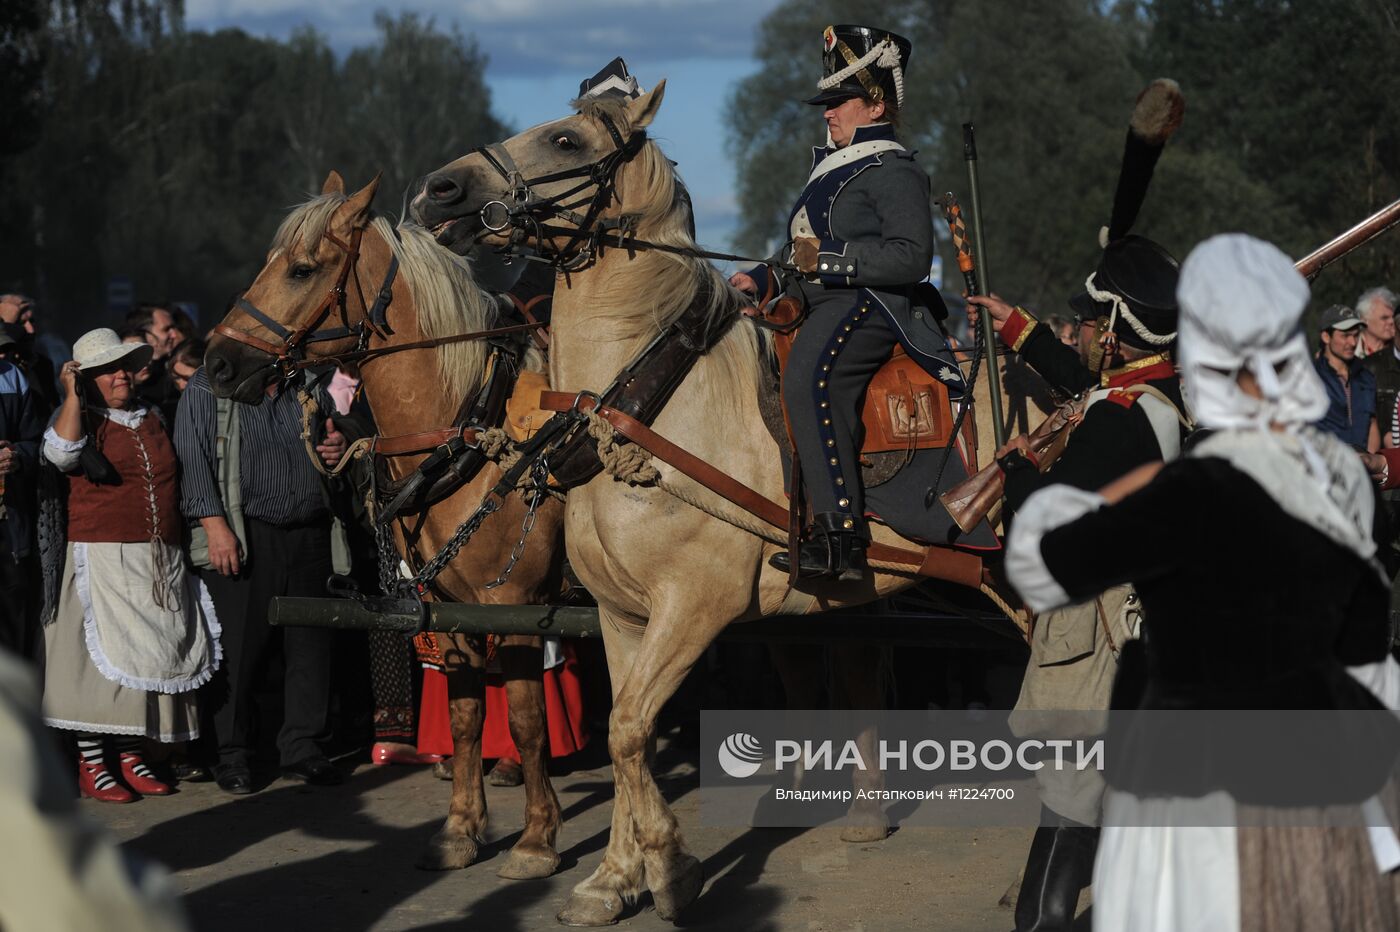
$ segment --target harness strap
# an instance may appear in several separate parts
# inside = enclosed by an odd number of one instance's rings
[[[461,439],[464,443],[471,444],[475,442],[479,432],[476,428],[459,426],[419,432],[410,434],[376,438],[371,447],[371,452],[378,455],[393,457],[433,451],[454,439]]]
[[[540,405],[543,410],[592,412],[610,423],[618,433],[716,494],[783,532],[787,532],[789,515],[787,509],[673,443],[633,417],[601,403],[593,395],[547,391],[541,393]],[[979,556],[947,548],[930,547],[917,552],[872,541],[866,551],[869,559],[912,566],[919,575],[952,581],[977,589],[983,583],[983,563]]]

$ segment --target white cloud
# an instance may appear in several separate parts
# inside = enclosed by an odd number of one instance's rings
[[[591,72],[617,54],[631,62],[663,63],[676,60],[713,59],[747,61],[751,56],[754,33],[759,20],[778,4],[776,0],[503,0],[424,0],[392,8],[397,12],[413,10],[445,27],[454,24],[476,39],[492,61],[492,72],[516,75]],[[328,36],[332,46],[343,52],[363,42],[375,12],[389,6],[382,0],[187,0],[186,21],[189,28],[239,27],[256,34],[284,36],[300,25],[310,24]]]

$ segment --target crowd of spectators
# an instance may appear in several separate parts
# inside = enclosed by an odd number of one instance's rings
[[[206,344],[195,321],[175,304],[140,305],[111,327],[86,332],[72,347],[40,333],[36,302],[12,293],[0,298],[0,649],[22,657],[41,674],[44,722],[66,743],[82,795],[111,803],[167,794],[177,780],[212,780],[232,795],[253,792],[259,752],[274,744],[281,776],[315,785],[340,783],[343,772],[328,758],[327,747],[353,748],[372,735],[374,763],[431,763],[451,753],[419,754],[415,678],[421,676],[419,659],[401,635],[358,639],[360,663],[333,677],[352,632],[268,625],[268,604],[274,596],[324,596],[331,572],[376,579],[377,553],[362,526],[351,479],[327,477],[354,440],[374,430],[351,372],[307,373],[303,385],[274,385],[259,406],[214,398],[202,368]],[[315,401],[313,463],[304,436],[299,388]]]

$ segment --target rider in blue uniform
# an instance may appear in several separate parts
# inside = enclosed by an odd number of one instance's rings
[[[896,138],[898,116],[904,101],[903,74],[911,48],[909,41],[882,29],[840,24],[824,32],[824,77],[811,104],[823,106],[829,144],[814,148],[812,172],[790,215],[789,234],[793,243],[778,258],[797,266],[800,277],[785,284],[787,292],[802,299],[808,313],[793,347],[784,376],[783,394],[815,521],[799,553],[802,577],[862,578],[867,531],[859,458],[863,398],[871,378],[898,343],[958,398],[964,381],[938,322],[945,310],[935,289],[924,283],[934,250],[929,178]],[[732,280],[741,289],[766,292],[764,277],[775,274],[762,266]],[[787,570],[788,554],[780,551],[771,562]]]

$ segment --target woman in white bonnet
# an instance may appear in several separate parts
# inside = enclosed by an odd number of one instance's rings
[[[1311,427],[1328,404],[1299,325],[1310,296],[1307,284],[1276,246],[1234,233],[1206,240],[1183,263],[1179,286],[1179,356],[1186,392],[1199,423],[1212,432],[1174,463],[1148,465],[1094,494],[1060,485],[1043,489],[1029,499],[1013,525],[1006,562],[1010,579],[1032,609],[1041,611],[1071,603],[1120,583],[1134,583],[1144,610],[1145,681],[1140,695],[1114,697],[1142,710],[1382,710],[1382,704],[1347,668],[1385,661],[1389,646],[1389,582],[1377,562],[1373,528],[1375,497],[1366,469],[1351,449]],[[1315,738],[1354,763],[1310,782],[1298,776],[1305,747],[1212,724],[1171,745],[1140,716],[1110,738],[1105,826],[1095,868],[1094,926],[1104,930],[1392,930],[1400,927],[1400,844],[1382,805],[1391,805],[1400,727],[1389,714],[1341,716],[1347,727]],[[1313,827],[1320,805],[1339,806],[1368,823],[1338,828]],[[1298,797],[1279,798],[1283,785],[1298,786]],[[1132,544],[1103,548],[1105,540]]]
[[[44,714],[47,725],[76,733],[79,752],[78,783],[82,795],[104,802],[129,803],[139,796],[166,795],[171,789],[144,764],[142,741],[179,742],[198,737],[196,690],[208,680],[220,661],[217,623],[205,587],[186,568],[181,547],[183,521],[179,511],[176,454],[157,412],[137,403],[133,375],[151,360],[149,344],[124,344],[114,331],[103,328],[86,333],[74,345],[74,357],[59,373],[66,396],[44,436],[42,457],[66,475],[65,545],[56,566],[46,557],[45,573],[57,583],[57,605],[45,620]],[[117,767],[109,768],[104,736],[114,736]]]

